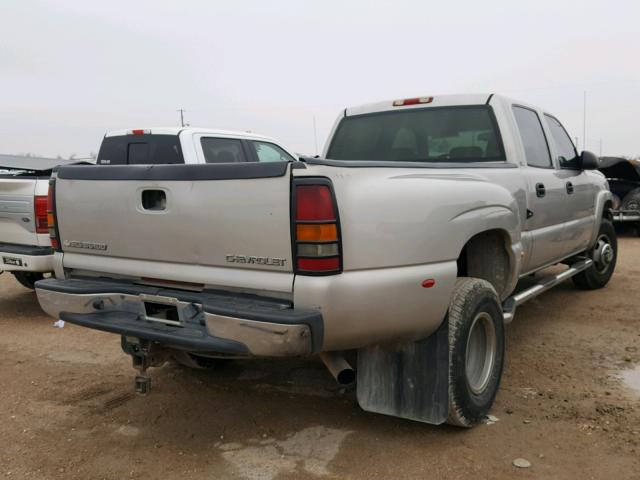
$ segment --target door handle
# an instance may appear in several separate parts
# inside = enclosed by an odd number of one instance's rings
[[[574,192],[574,187],[572,183],[570,181],[566,183],[566,190],[568,194],[573,194]]]
[[[546,190],[544,184],[540,183],[537,183],[535,187],[537,197],[544,197],[546,194]]]
[[[161,211],[166,210],[167,202],[166,195],[165,191],[161,190],[142,190],[141,201],[143,210]]]

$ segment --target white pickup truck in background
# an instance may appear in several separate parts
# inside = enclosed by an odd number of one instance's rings
[[[251,133],[192,127],[166,127],[164,128],[121,130],[108,132],[102,141],[96,162],[98,165],[201,164],[293,161],[297,156],[269,137]]]
[[[170,356],[193,366],[206,366],[221,358],[319,355],[340,383],[354,380],[354,371],[346,362],[351,350],[357,351],[357,398],[365,410],[428,422],[470,426],[482,420],[492,406],[503,372],[506,328],[520,304],[571,277],[580,290],[604,288],[613,274],[618,251],[612,220],[612,196],[594,153],[577,151],[560,122],[548,112],[501,96],[489,94],[407,98],[345,109],[338,118],[322,158],[296,159],[267,139],[216,138],[214,133],[192,129],[138,130],[105,137],[96,166],[61,166],[51,186],[53,203],[51,233],[56,244],[55,279],[40,280],[35,287],[44,311],[67,322],[121,335],[122,346],[143,374],[135,378],[140,392],[148,389],[147,367],[162,365]],[[567,267],[547,272],[546,267],[561,264]],[[130,165],[126,163],[164,163],[156,165]]]

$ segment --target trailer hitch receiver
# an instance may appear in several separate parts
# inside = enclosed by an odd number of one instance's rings
[[[122,336],[121,343],[123,351],[131,356],[133,367],[139,371],[134,380],[134,384],[135,392],[141,395],[145,395],[150,392],[151,384],[151,378],[146,372],[149,367],[160,367],[168,360],[170,352],[165,348],[154,342],[148,340],[132,337]]]

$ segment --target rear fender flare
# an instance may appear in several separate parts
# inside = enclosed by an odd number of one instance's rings
[[[520,218],[511,208],[500,205],[491,205],[467,211],[451,219],[452,222],[465,222],[469,224],[463,241],[458,250],[458,257],[463,249],[474,236],[491,231],[498,231],[504,234],[506,249],[509,255],[509,266],[510,276],[505,291],[512,292],[518,281],[523,255],[525,251],[522,241]]]

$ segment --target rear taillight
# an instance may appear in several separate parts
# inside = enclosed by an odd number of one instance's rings
[[[340,273],[342,269],[342,255],[341,248],[340,227],[337,208],[330,180],[321,178],[306,178],[295,180],[292,218],[293,222],[294,257],[296,269],[296,273],[305,275],[332,274]]]
[[[34,196],[34,202],[35,224],[36,233],[40,234],[44,234],[48,233],[47,208],[48,196]]]
[[[46,209],[47,227],[51,242],[52,247],[56,250],[60,250],[60,246],[55,214],[55,179],[51,178],[49,182],[49,186],[46,205]]]

